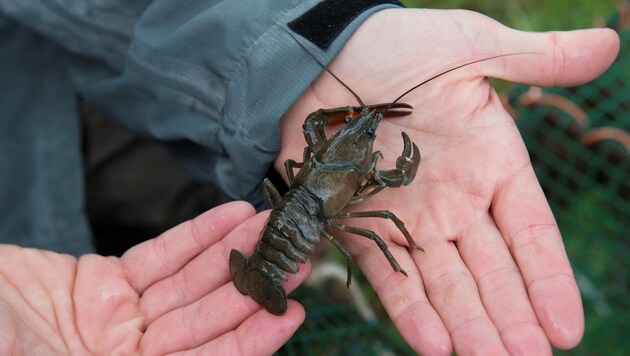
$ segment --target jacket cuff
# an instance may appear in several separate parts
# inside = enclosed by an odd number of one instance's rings
[[[299,6],[281,16],[276,23],[254,42],[240,68],[232,78],[227,90],[223,128],[219,135],[220,142],[233,163],[244,157],[248,157],[242,165],[225,165],[221,176],[217,177],[220,184],[231,197],[248,200],[258,207],[266,206],[260,190],[260,184],[269,167],[279,152],[279,119],[289,109],[299,96],[320,73],[322,69],[289,33],[292,29],[290,24],[299,24],[298,28],[307,28],[307,19],[318,19],[322,4],[340,6],[351,2],[335,1],[323,1],[314,7],[311,2]],[[353,8],[356,10],[341,21],[336,31],[313,31],[312,41],[298,38],[303,46],[324,64],[329,63],[360,24],[372,14],[383,9],[399,7],[391,2],[356,1],[366,6]],[[326,22],[313,21],[313,30]],[[319,47],[316,43],[327,43],[325,47]]]
[[[305,38],[320,48],[324,49],[328,48],[344,29],[347,26],[355,19],[364,12],[375,6],[390,4],[402,6],[400,2],[396,0],[356,0],[352,1],[342,0],[324,0],[300,16],[289,23],[288,26],[291,30]]]

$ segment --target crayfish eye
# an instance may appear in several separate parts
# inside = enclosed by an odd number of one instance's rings
[[[375,133],[375,129],[373,128],[368,128],[366,131],[367,136],[369,137],[373,137]]]
[[[344,123],[348,124],[349,123],[350,123],[352,119],[351,118],[350,116],[346,116],[344,119]]]

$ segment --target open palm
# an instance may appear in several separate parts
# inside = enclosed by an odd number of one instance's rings
[[[415,90],[400,100],[415,107],[412,116],[383,120],[378,128],[376,146],[386,157],[377,168],[391,169],[402,149],[401,131],[405,131],[420,148],[422,159],[416,179],[407,187],[388,189],[359,204],[352,206],[353,210],[390,210],[403,220],[417,243],[425,249],[410,256],[406,251],[404,238],[391,222],[380,219],[356,223],[376,231],[386,242],[409,277],[394,272],[374,242],[357,236],[342,236],[343,242],[372,284],[402,335],[416,351],[425,354],[450,354],[453,348],[459,353],[501,354],[506,353],[550,354],[550,343],[559,348],[570,348],[578,343],[584,330],[580,296],[554,219],[532,169],[528,155],[516,126],[487,80],[487,76],[542,86],[573,85],[593,79],[611,63],[618,51],[618,39],[612,31],[602,30],[534,34],[509,29],[482,15],[465,11],[415,10],[384,10],[368,18],[330,64],[329,69],[354,89],[367,105],[391,101],[411,87],[436,74],[466,62],[496,55],[520,53],[471,65],[452,72]],[[300,136],[302,122],[309,112],[322,108],[357,105],[352,96],[325,72],[302,95],[282,120],[282,151],[275,165],[280,171],[286,158],[298,160],[305,141]]]
[[[254,215],[254,209],[246,203],[238,202],[221,206],[170,230],[159,237],[134,247],[120,258],[86,255],[77,260],[71,256],[8,245],[0,246],[0,355],[96,354],[101,355],[128,354],[236,354],[240,352],[245,355],[270,354],[286,342],[304,319],[304,312],[298,303],[290,301],[287,313],[280,317],[269,314],[249,298],[241,295],[230,281],[228,258],[230,249],[235,247],[251,252],[251,236],[257,236],[265,221],[266,214]],[[307,264],[298,275],[292,277],[286,287],[292,290],[309,271]]]

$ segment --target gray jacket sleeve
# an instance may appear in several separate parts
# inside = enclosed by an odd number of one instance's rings
[[[263,200],[258,187],[267,170],[279,150],[279,134],[278,119],[322,70],[285,31],[287,23],[299,17],[319,2],[315,1],[281,0],[189,0],[185,1],[161,0],[145,1],[115,0],[86,1],[72,0],[36,0],[28,1],[0,0],[0,11],[55,42],[66,50],[67,71],[77,91],[92,104],[126,127],[142,135],[158,140],[168,147],[187,171],[199,180],[216,184],[231,198],[248,200],[259,207]],[[367,16],[374,12],[395,5],[377,5],[366,10],[353,20],[325,50],[304,41],[307,47],[324,63],[330,61],[350,35]]]

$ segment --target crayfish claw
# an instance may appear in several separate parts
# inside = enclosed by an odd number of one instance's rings
[[[368,106],[369,109],[378,112],[380,112],[383,116],[385,118],[397,117],[411,115],[413,107],[411,105],[404,103],[384,103],[380,104],[372,105]]]
[[[412,142],[406,133],[402,132],[404,144],[402,155],[397,159],[396,165],[396,169],[402,173],[401,182],[402,185],[408,185],[415,178],[419,165],[421,157],[420,152],[416,144]]]
[[[418,147],[411,141],[406,133],[402,132],[404,144],[403,151],[396,161],[396,169],[375,171],[370,183],[373,185],[378,185],[382,189],[385,187],[399,187],[403,185],[407,185],[411,183],[415,177],[417,172],[420,160],[420,153]]]
[[[401,155],[401,157],[411,158],[411,145],[412,143],[410,139],[406,133],[404,132],[402,132],[403,142],[404,146],[403,147],[403,151]]]

